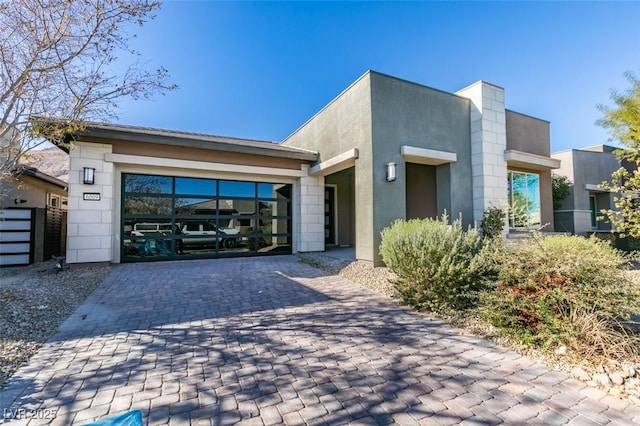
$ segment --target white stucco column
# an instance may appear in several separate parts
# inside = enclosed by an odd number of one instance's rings
[[[296,245],[295,250],[299,252],[324,251],[324,176],[306,176],[300,178],[296,185],[296,205],[297,215],[294,215],[294,230]],[[302,169],[308,172],[309,166],[304,164]]]
[[[112,257],[114,206],[114,172],[113,163],[105,161],[105,154],[112,152],[112,146],[108,144],[103,144],[75,142],[70,152],[67,246],[67,263],[112,262]],[[85,167],[95,168],[95,185],[83,184],[83,172]]]
[[[473,184],[473,203],[474,221],[479,224],[486,209],[492,206],[506,209],[508,204],[507,176],[507,164],[504,158],[504,153],[506,149],[506,121],[505,112],[504,89],[483,81],[479,81],[455,93],[471,100],[471,148]]]

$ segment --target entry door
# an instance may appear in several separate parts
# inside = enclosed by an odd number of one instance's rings
[[[324,222],[325,244],[335,244],[335,187],[327,186],[325,188],[325,192],[324,199],[325,197],[324,208],[325,213]]]

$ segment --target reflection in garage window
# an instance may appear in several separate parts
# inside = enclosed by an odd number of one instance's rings
[[[286,184],[223,180],[131,174],[123,174],[122,209],[122,260],[126,262],[147,260],[252,255],[282,254],[291,253],[291,184]]]

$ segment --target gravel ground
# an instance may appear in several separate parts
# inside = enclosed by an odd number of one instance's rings
[[[497,335],[493,327],[468,316],[450,316],[443,319],[463,329],[467,332],[515,351],[543,363],[554,370],[561,371],[593,387],[605,390],[611,395],[627,399],[636,405],[640,406],[640,363],[637,359],[621,361],[606,360],[595,363],[591,360],[577,358],[562,348],[555,351],[542,351],[518,344],[507,338]],[[374,267],[358,262],[350,262],[333,258],[320,254],[305,254],[300,256],[300,261],[334,274],[338,274],[362,286],[378,292],[389,297],[398,298],[391,282],[396,275],[386,267]],[[640,270],[628,271],[630,278],[640,285]]]
[[[17,368],[29,359],[55,332],[61,323],[103,282],[109,271],[109,267],[80,268],[73,271],[69,270],[56,273],[52,261],[33,265],[0,270],[0,390],[4,387],[7,380]]]

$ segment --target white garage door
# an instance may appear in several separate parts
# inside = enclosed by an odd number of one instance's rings
[[[32,263],[33,229],[33,209],[6,209],[0,211],[0,266],[25,265]]]

